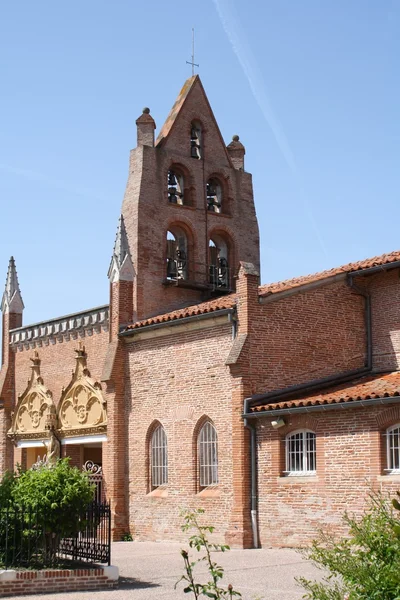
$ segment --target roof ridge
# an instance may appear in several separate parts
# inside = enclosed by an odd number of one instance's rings
[[[302,275],[280,281],[259,285],[259,296],[265,296],[289,289],[302,286],[315,281],[319,281],[342,273],[344,274],[386,264],[400,260],[400,249],[395,251],[349,263],[336,267],[306,275]]]

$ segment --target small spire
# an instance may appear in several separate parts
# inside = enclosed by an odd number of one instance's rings
[[[14,257],[10,257],[5,289],[2,299],[1,305],[1,309],[3,313],[9,312],[19,314],[21,314],[24,308],[18,280]]]
[[[111,283],[118,281],[133,281],[135,273],[130,252],[127,234],[122,213],[119,219],[116,238],[112,257],[108,273],[108,277]]]

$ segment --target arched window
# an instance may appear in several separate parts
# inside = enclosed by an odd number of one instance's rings
[[[191,157],[197,159],[202,159],[202,133],[201,124],[197,121],[193,121],[191,124],[191,133],[190,137],[191,153]]]
[[[218,446],[217,433],[215,428],[211,422],[207,421],[201,428],[198,437],[198,457],[199,479],[199,487],[204,488],[218,483]]]
[[[387,447],[387,471],[391,472],[400,473],[400,424],[397,424],[387,429],[386,433]]]
[[[222,211],[223,196],[222,191],[222,187],[218,179],[214,178],[210,178],[206,185],[207,208],[210,212],[221,213]]]
[[[230,272],[228,258],[228,248],[226,242],[221,236],[215,235],[209,241],[209,283],[216,288],[221,288],[230,289]]]
[[[178,170],[174,169],[170,169],[167,176],[168,194],[168,201],[173,204],[177,204],[182,205],[185,203],[184,194],[184,177]]]
[[[168,483],[168,456],[167,439],[164,428],[160,425],[158,425],[153,432],[151,438],[151,485],[153,489]]]
[[[188,265],[187,261],[188,257],[187,246],[187,239],[185,233],[178,227],[174,227],[174,231],[167,231],[167,279],[173,280],[184,279],[188,279]]]
[[[310,431],[303,430],[289,434],[286,438],[286,475],[314,475],[316,472],[316,434]]]

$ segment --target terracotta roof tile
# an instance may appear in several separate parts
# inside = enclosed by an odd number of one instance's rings
[[[317,273],[298,277],[274,283],[266,284],[259,287],[259,296],[264,297],[280,292],[295,288],[310,283],[328,278],[342,273],[345,274],[360,270],[367,269],[371,267],[384,265],[400,260],[400,251],[394,251],[394,252],[352,263]]]
[[[133,330],[147,326],[177,320],[188,317],[214,312],[219,310],[233,308],[236,304],[236,294],[229,294],[229,295],[221,297],[195,305],[190,306],[170,312],[152,317],[144,320],[138,321],[126,327],[124,331]]]
[[[374,398],[391,397],[400,396],[400,372],[395,372],[384,374],[371,375],[325,389],[319,393],[315,392],[298,397],[298,392],[296,398],[282,400],[276,399],[260,406],[255,406],[250,409],[251,412],[266,412],[279,409],[288,409],[298,407],[303,407],[332,404],[347,403],[359,400],[364,400]]]

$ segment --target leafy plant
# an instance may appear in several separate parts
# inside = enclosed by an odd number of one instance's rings
[[[79,529],[79,517],[93,499],[95,487],[90,482],[87,474],[74,467],[69,467],[69,459],[61,459],[53,466],[44,465],[35,470],[28,470],[20,474],[12,490],[12,498],[15,505],[25,509],[30,509],[35,512],[39,523],[45,524],[47,529],[64,537],[72,535]]]
[[[302,578],[297,579],[308,593],[303,597],[313,600],[400,600],[400,535],[399,523],[395,517],[393,508],[400,508],[392,504],[380,494],[371,494],[368,509],[359,519],[345,513],[344,520],[349,529],[349,536],[340,540],[325,532],[321,532],[309,550],[303,551],[306,557],[320,568],[328,569],[330,574],[321,582],[311,581]]]
[[[181,555],[183,558],[185,566],[185,573],[178,581],[175,585],[175,587],[182,581],[186,582],[185,593],[193,593],[195,600],[203,596],[217,600],[222,600],[235,598],[241,598],[241,594],[233,589],[233,587],[230,583],[226,588],[222,587],[220,583],[224,574],[224,569],[213,560],[211,554],[214,550],[224,552],[230,549],[229,545],[224,545],[212,543],[207,539],[207,534],[213,534],[215,527],[199,524],[199,517],[206,512],[202,509],[196,509],[191,511],[184,511],[182,514],[185,522],[181,529],[185,532],[193,529],[195,533],[189,539],[189,547],[199,552],[204,552],[203,556],[193,561],[190,560],[189,553],[185,550],[181,550]],[[210,579],[205,583],[199,583],[195,582],[194,568],[200,563],[206,563]]]
[[[123,534],[120,541],[129,542],[133,541],[133,537],[132,537],[131,533],[127,532],[128,533]]]

